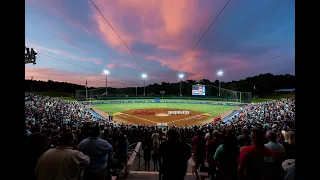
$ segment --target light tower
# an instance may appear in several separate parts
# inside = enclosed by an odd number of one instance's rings
[[[184,78],[184,74],[179,74],[178,76],[180,80],[180,96],[182,96],[182,79]]]
[[[145,97],[145,83],[147,76],[148,75],[144,73],[143,75],[142,73],[142,77],[144,81],[144,94],[143,94]]]
[[[224,76],[223,75],[223,71],[221,70],[220,70],[217,72],[217,76],[220,77]],[[220,94],[221,92],[221,79],[219,78],[219,97],[222,95]]]
[[[109,72],[108,70],[104,70],[104,74],[106,75],[106,93],[105,93],[107,97],[108,92],[108,88],[107,90],[108,85],[108,83],[107,85]]]

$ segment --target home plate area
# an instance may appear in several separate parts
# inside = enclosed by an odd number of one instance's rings
[[[131,122],[132,124],[145,125],[150,125],[155,126],[160,123],[164,123],[168,125],[169,126],[178,125],[176,126],[183,125],[188,125],[201,124],[201,120],[202,121],[207,119],[212,116],[210,114],[196,111],[192,111],[183,109],[179,109],[159,108],[154,108],[150,109],[141,109],[129,110],[121,112],[115,113],[114,115],[114,119],[116,122],[118,118],[120,122],[120,120],[124,120],[127,122]]]

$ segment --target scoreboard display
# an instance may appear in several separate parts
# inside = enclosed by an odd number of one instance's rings
[[[192,88],[192,95],[205,95],[205,85],[193,85]]]

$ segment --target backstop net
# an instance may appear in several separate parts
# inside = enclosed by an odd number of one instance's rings
[[[245,103],[251,103],[252,101],[252,93],[250,92],[245,92],[235,91],[228,89],[223,88],[216,86],[206,86],[207,96],[209,96],[217,98],[217,99],[231,101]]]
[[[98,97],[105,93],[106,92],[106,88],[96,88],[98,89],[93,89],[87,90],[87,94],[86,95],[86,90],[77,90],[76,93],[76,99],[79,100],[87,100]]]

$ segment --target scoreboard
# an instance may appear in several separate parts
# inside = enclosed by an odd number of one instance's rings
[[[192,88],[192,95],[205,95],[205,85],[193,85]]]

